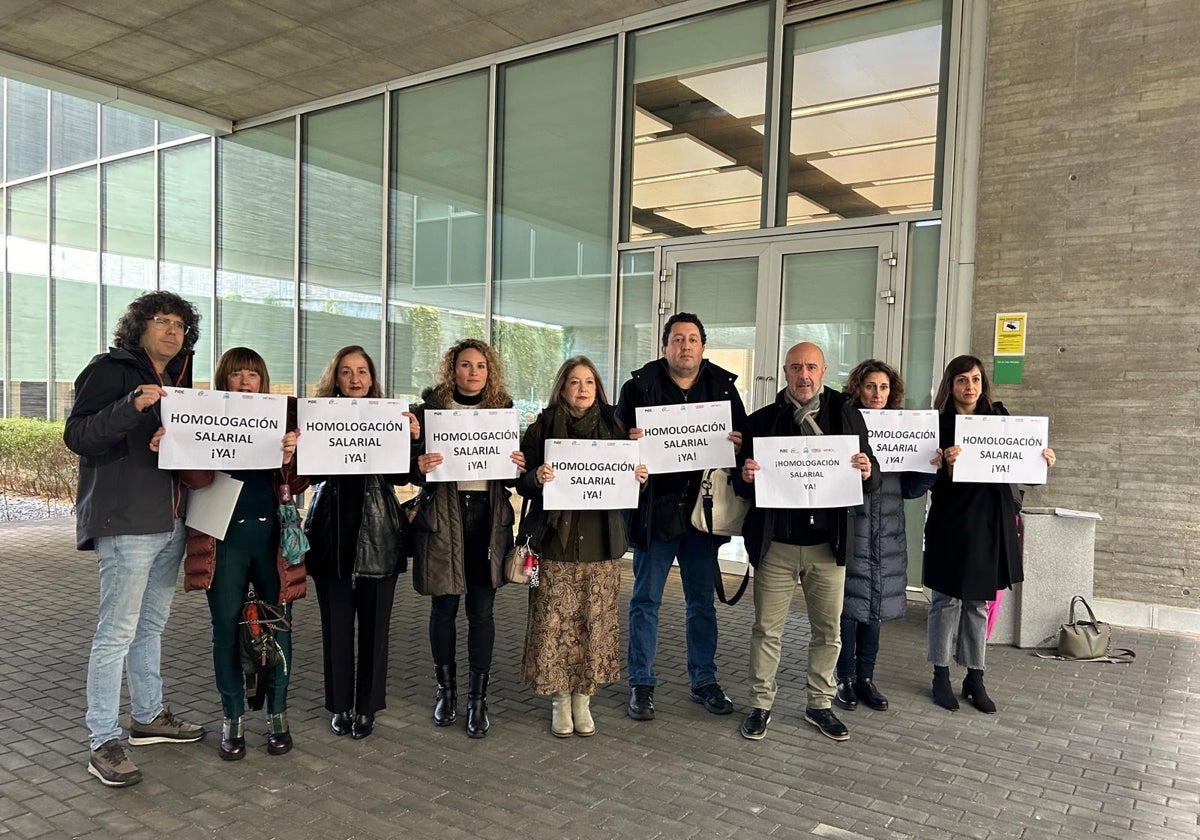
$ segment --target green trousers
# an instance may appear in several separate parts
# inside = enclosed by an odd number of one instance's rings
[[[207,593],[213,629],[213,657],[216,680],[225,717],[235,719],[242,716],[245,710],[245,685],[238,644],[239,623],[248,588],[252,584],[260,600],[273,604],[278,604],[280,581],[277,566],[278,537],[275,516],[263,521],[253,519],[231,522],[225,540],[217,542],[215,571],[211,586]],[[271,671],[267,682],[266,703],[269,713],[280,713],[287,709],[288,676],[282,664]],[[290,671],[292,657],[291,632],[278,632],[277,637]],[[290,621],[291,604],[284,610]]]

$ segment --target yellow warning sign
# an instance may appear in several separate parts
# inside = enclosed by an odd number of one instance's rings
[[[1021,313],[1000,313],[996,315],[994,356],[1025,356],[1026,339],[1027,313]]]

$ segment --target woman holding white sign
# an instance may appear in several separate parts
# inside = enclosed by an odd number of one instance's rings
[[[317,588],[321,619],[326,709],[332,713],[330,728],[335,735],[363,739],[372,733],[376,713],[386,707],[386,683],[388,664],[388,640],[397,575],[406,569],[405,518],[392,487],[409,483],[409,475],[344,474],[311,478],[321,485],[310,507],[305,526],[311,545],[308,566]],[[315,396],[365,399],[382,397],[373,360],[361,346],[353,345],[341,348],[326,367],[318,383]],[[411,440],[418,441],[422,432],[415,416],[408,412]],[[357,666],[355,646],[357,624]]]
[[[889,702],[874,684],[874,674],[882,622],[901,618],[905,615],[908,560],[904,500],[921,497],[932,486],[935,476],[931,473],[909,472],[881,472],[879,489],[864,495],[864,502],[856,511],[854,553],[847,558],[845,592],[841,622],[841,651],[836,665],[837,685],[834,703],[846,710],[854,710],[860,701],[874,710],[887,710]],[[842,392],[850,395],[849,403],[852,407],[876,410],[904,408],[904,383],[898,372],[882,361],[871,359],[859,364],[850,373]]]
[[[961,448],[955,445],[955,420],[958,415],[1008,415],[1004,405],[991,399],[990,383],[980,359],[965,354],[952,360],[946,367],[933,406],[940,413],[939,438],[944,461],[936,476],[925,531],[923,584],[933,590],[927,626],[928,660],[933,667],[932,696],[936,704],[953,712],[960,707],[950,684],[949,669],[952,659],[968,669],[961,695],[983,713],[994,714],[997,708],[985,689],[983,678],[986,643],[987,602],[999,591],[1023,580],[1023,568],[1016,521],[1020,509],[1016,489],[1013,485],[953,481],[953,470]],[[1048,465],[1055,464],[1054,452],[1048,447],[1041,452]]]
[[[535,692],[552,697],[552,733],[559,737],[594,735],[596,729],[590,710],[590,699],[599,685],[620,680],[621,655],[618,609],[622,558],[628,547],[623,516],[619,510],[543,510],[543,486],[555,480],[555,470],[544,458],[546,439],[625,440],[628,432],[607,400],[601,378],[592,361],[583,355],[568,359],[556,373],[548,406],[528,429],[521,443],[528,469],[518,481],[517,490],[530,500],[530,510],[520,527],[540,556],[538,586],[529,590],[529,614],[522,664],[523,681]],[[645,465],[638,465],[634,474],[643,486],[649,475]]]
[[[239,621],[251,586],[258,600],[279,606],[290,623],[292,602],[306,596],[306,569],[303,556],[284,556],[278,510],[282,498],[290,498],[308,488],[308,478],[297,475],[294,457],[297,443],[294,410],[289,410],[288,432],[281,440],[281,466],[275,470],[231,471],[230,476],[242,484],[223,540],[190,527],[184,563],[184,590],[206,592],[211,617],[214,672],[224,714],[218,753],[223,760],[240,760],[246,756],[243,720],[247,698],[239,647]],[[251,708],[260,709],[265,699],[268,715],[267,751],[274,756],[289,752],[293,744],[286,713],[291,657],[291,631],[280,628],[275,633],[282,659],[258,685],[259,694],[251,699]],[[217,390],[245,393],[270,393],[270,379],[264,359],[252,349],[237,346],[226,351],[218,360],[212,381]],[[210,486],[215,480],[214,470],[181,470],[179,479],[193,490]],[[160,428],[150,444],[155,450],[164,430]]]
[[[486,702],[495,635],[493,608],[496,589],[504,583],[503,561],[513,542],[514,513],[510,501],[513,480],[427,481],[426,476],[443,462],[443,454],[435,451],[419,455],[413,481],[425,486],[414,523],[414,556],[413,585],[420,594],[432,596],[429,630],[437,687],[433,718],[436,726],[449,726],[457,720],[456,623],[460,602],[465,594],[468,625],[469,684],[466,729],[470,738],[484,738],[490,727]],[[462,339],[446,350],[440,366],[441,382],[421,394],[424,402],[413,409],[423,421],[427,410],[482,409],[512,408],[513,401],[505,389],[503,367],[495,349],[478,339]],[[519,450],[511,452],[511,460],[523,471],[525,458]]]

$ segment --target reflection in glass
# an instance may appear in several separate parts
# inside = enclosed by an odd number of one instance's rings
[[[106,164],[102,167],[103,188],[102,203],[101,279],[103,286],[104,311],[103,315],[104,335],[111,335],[117,320],[130,301],[142,292],[157,287],[154,260],[155,236],[155,200],[154,163],[151,154],[137,157]]]
[[[99,106],[95,103],[55,91],[51,93],[51,142],[50,169],[57,169],[97,159],[97,127],[99,116]]]
[[[96,353],[104,347],[99,331],[98,302],[98,246],[99,226],[97,192],[98,169],[92,167],[80,171],[58,176],[53,179],[53,208],[50,264],[53,287],[53,318],[54,416],[64,418],[70,412],[74,379]]]
[[[705,357],[737,375],[736,386],[746,407],[752,409],[752,392],[756,335],[756,318],[759,257],[738,258],[676,263],[676,311],[696,313],[704,325],[707,338]],[[655,340],[661,343],[661,334]]]
[[[653,303],[654,255],[652,251],[627,252],[620,254],[620,297],[617,369],[609,381],[609,387],[614,396],[630,373],[659,355],[660,336],[656,334]]]
[[[301,277],[301,330],[302,340],[301,375],[306,395],[312,392],[326,364],[339,348],[348,344],[361,344],[379,365],[380,361],[382,300],[383,100],[381,96],[305,116],[302,164]]]
[[[615,83],[615,44],[609,40],[505,66],[502,70],[504,108],[499,155],[498,260],[494,294],[493,339],[507,361],[510,392],[527,411],[543,406],[556,369],[566,357],[581,353],[590,356],[606,379],[610,331],[612,183]]]
[[[212,224],[211,141],[199,142],[162,151],[160,166],[160,241],[159,288],[180,294],[196,306],[201,316],[201,330],[192,364],[195,387],[204,387],[210,382],[212,367],[212,307],[213,283],[211,237]]]
[[[237,132],[218,143],[217,300],[221,334],[215,336],[218,350],[239,346],[250,346],[263,356],[271,376],[271,392],[293,394],[294,332],[293,324],[295,288],[293,275],[295,223],[295,121],[287,121]]]
[[[422,390],[437,381],[440,357],[446,347],[464,336],[484,337],[484,315],[486,232],[488,77],[486,71],[393,94],[392,114],[390,212],[390,269],[388,301],[389,354],[388,390],[394,397],[416,399]]]
[[[839,391],[849,372],[858,362],[872,357],[874,350],[874,334],[879,252],[877,248],[857,248],[785,255],[780,318],[779,370],[788,350],[797,343],[807,341],[817,344],[824,352],[827,368],[825,384]]]
[[[9,321],[13,335],[21,337],[11,347],[11,415],[25,417],[44,417],[48,416],[47,367],[47,338],[48,334],[47,291],[48,252],[47,245],[47,180],[41,180],[9,188],[7,252],[11,307]]]
[[[790,225],[812,218],[846,218],[926,210],[933,206],[942,30],[943,0],[918,0],[799,24],[785,29],[785,102],[790,95],[791,119],[782,125],[782,172],[786,174],[787,207],[780,210]],[[793,195],[826,208],[827,213],[813,217],[795,213]]]
[[[766,60],[771,8],[764,2],[729,11],[716,13],[685,23],[629,36],[632,74],[632,144],[627,241],[631,241],[760,227],[762,211],[763,171],[765,140],[761,127],[766,106]],[[822,208],[811,206],[809,212],[823,212]]]

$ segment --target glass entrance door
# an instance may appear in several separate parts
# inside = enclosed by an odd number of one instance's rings
[[[707,332],[706,358],[738,375],[737,385],[748,412],[774,401],[782,382],[781,369],[787,350],[799,341],[812,341],[824,350],[827,367],[825,384],[839,391],[849,371],[860,361],[874,356],[898,364],[900,323],[896,316],[902,295],[895,278],[895,228],[878,231],[823,234],[780,242],[760,240],[738,244],[665,247],[662,254],[658,308],[661,327],[674,312],[691,312],[699,316]],[[730,572],[740,572],[746,557],[740,537],[721,549],[720,559]]]

